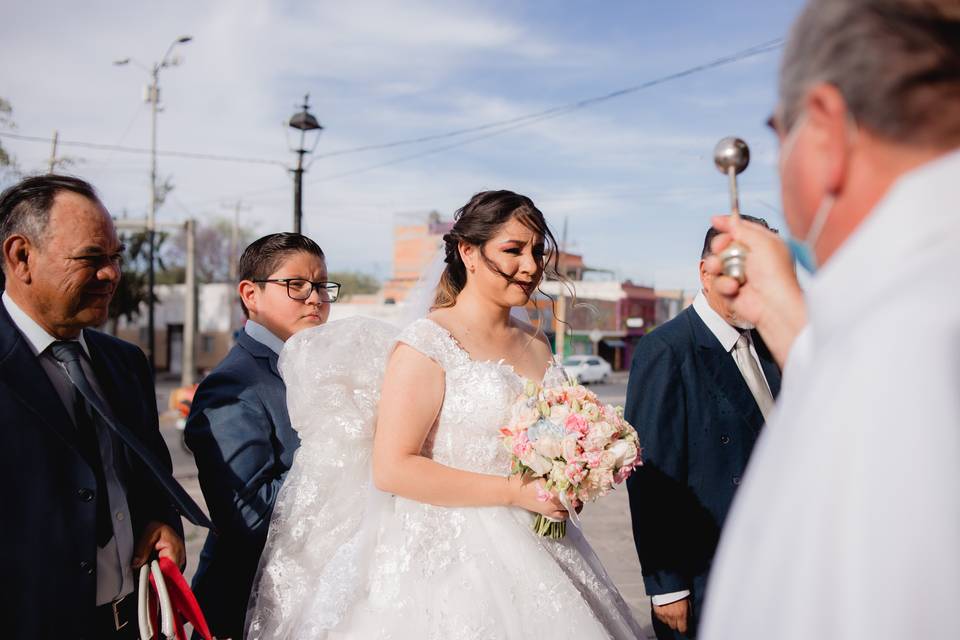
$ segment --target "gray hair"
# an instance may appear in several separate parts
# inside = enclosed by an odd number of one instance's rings
[[[834,85],[843,96],[851,115],[859,125],[894,142],[950,149],[960,144],[960,40],[960,4],[955,0],[810,0],[793,26],[780,70],[780,115],[783,128],[788,131],[799,117],[806,92],[814,85],[822,82]]]
[[[56,195],[62,191],[74,192],[98,203],[99,199],[94,188],[87,182],[76,177],[51,174],[27,177],[0,193],[0,246],[13,235],[22,235],[41,246],[45,239],[51,210]]]

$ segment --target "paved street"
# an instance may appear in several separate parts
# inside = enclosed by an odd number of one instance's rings
[[[597,503],[589,505],[583,511],[585,533],[610,575],[631,607],[637,619],[645,629],[647,638],[654,638],[650,623],[649,602],[644,593],[639,565],[633,544],[626,490],[624,486]],[[197,472],[192,457],[182,446],[181,433],[175,426],[175,416],[167,411],[167,398],[174,384],[160,381],[157,386],[158,403],[161,411],[161,429],[173,458],[174,474],[197,501],[205,507],[197,480]],[[184,522],[188,555],[187,580],[191,580],[205,535],[204,531]],[[623,404],[626,386],[626,374],[615,374],[609,384],[591,386],[604,402]]]

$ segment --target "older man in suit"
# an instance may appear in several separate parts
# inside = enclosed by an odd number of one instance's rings
[[[278,370],[278,358],[286,339],[299,330],[324,323],[329,313],[329,303],[335,301],[340,285],[328,282],[324,254],[317,244],[301,234],[276,233],[257,240],[245,249],[239,264],[241,306],[248,319],[229,355],[201,382],[193,402],[184,437],[195,455],[202,489],[218,531],[209,535],[203,549],[193,587],[213,633],[219,638],[241,638],[248,601],[272,515],[273,505],[300,442],[287,413],[286,389]]]
[[[708,572],[722,526],[756,440],[779,390],[780,371],[753,327],[734,316],[726,302],[713,288],[714,276],[703,268],[716,232],[711,227],[706,236],[700,263],[702,289],[688,308],[641,340],[633,358],[624,416],[638,429],[646,463],[628,481],[635,542],[641,562],[646,590],[651,597],[655,632],[660,639],[694,637],[703,599]]]
[[[5,283],[0,314],[0,446],[6,458],[0,468],[0,482],[7,488],[0,545],[6,552],[3,577],[5,585],[1,617],[6,638],[137,638],[134,569],[155,552],[183,566],[185,557],[179,511],[200,524],[207,519],[170,476],[170,458],[160,434],[152,376],[144,355],[134,346],[88,328],[103,324],[119,278],[122,249],[109,215],[88,183],[72,177],[48,175],[24,179],[0,195],[0,225]]]

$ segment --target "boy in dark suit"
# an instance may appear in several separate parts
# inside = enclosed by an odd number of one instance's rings
[[[266,539],[275,500],[300,441],[288,417],[285,386],[277,370],[278,357],[285,341],[297,331],[324,323],[339,292],[339,284],[328,282],[324,254],[317,244],[301,234],[279,233],[259,239],[246,248],[239,262],[239,296],[247,321],[229,355],[199,384],[185,430],[186,443],[195,455],[200,484],[218,532],[208,535],[192,585],[213,634],[219,638],[241,638],[250,591]]]
[[[757,437],[779,389],[780,372],[758,334],[731,312],[725,300],[712,288],[713,276],[703,268],[715,231],[711,227],[706,236],[700,264],[702,290],[687,309],[640,340],[633,358],[626,399],[625,418],[638,429],[645,463],[628,481],[635,542],[642,567],[646,591],[651,596],[654,629],[659,640],[694,637],[703,601],[708,572],[723,523]],[[766,226],[765,220],[743,216]]]

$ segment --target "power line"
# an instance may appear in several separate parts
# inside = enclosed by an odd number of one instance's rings
[[[378,144],[366,145],[314,154],[314,158],[323,158],[426,142],[469,134],[514,124],[532,124],[546,117],[555,117],[569,112],[637,92],[664,83],[775,50],[783,46],[784,38],[776,38],[750,47],[741,51],[665,76],[605,94],[550,108],[541,111],[443,133]]]
[[[259,158],[245,157],[193,152],[165,150],[156,150],[157,156],[177,157],[191,159],[257,164],[277,165],[287,167],[282,161]],[[58,145],[109,151],[142,154],[150,154],[151,150],[147,148],[134,147],[79,141],[58,141]],[[7,131],[0,131],[0,137],[32,142],[50,143],[50,138],[46,137],[17,134]]]
[[[494,129],[487,133],[446,145],[367,166],[319,178],[310,182],[317,183],[354,175],[438,153],[469,144],[560,116],[604,102],[618,98],[698,73],[723,66],[781,48],[785,40],[777,38],[720,58],[632,86],[527,115],[429,137],[389,143],[384,146],[397,146],[432,139],[447,138],[462,135],[466,133]],[[369,146],[332,153],[345,153],[373,148]],[[316,154],[318,158],[328,156],[323,154]]]
[[[395,159],[389,163],[398,163],[448,150],[462,144],[468,144],[515,129],[527,126],[571,112],[634,93],[671,81],[730,64],[775,50],[783,46],[784,38],[776,38],[728,55],[686,69],[635,85],[540,111],[447,132],[377,144],[365,145],[313,154],[314,160],[374,150],[379,150],[457,137],[473,133],[494,130],[488,136],[477,136],[457,144],[440,147]],[[286,166],[283,162],[269,159],[180,151],[167,151],[157,150],[157,155],[192,159]],[[59,141],[61,145],[119,152],[150,154],[150,149],[77,141]],[[48,143],[49,138],[0,131],[0,136],[19,140]],[[378,163],[369,167],[354,170],[321,179],[328,180],[380,168],[389,164]]]
[[[784,43],[784,38],[776,38],[752,46],[734,53],[635,85],[536,112],[442,133],[378,144],[357,146],[314,155],[316,159],[390,148],[458,137],[473,133],[485,133],[448,144],[369,165],[318,178],[309,182],[318,183],[355,175],[439,153],[496,136],[579,110],[699,73],[731,64],[781,48]],[[157,155],[191,159],[272,165],[286,168],[286,163],[268,159],[181,151],[157,150]],[[78,141],[58,141],[59,145],[109,151],[142,154],[151,154],[151,149]],[[26,141],[48,143],[50,138],[12,133],[8,131],[0,131],[0,137]],[[284,186],[257,190],[237,195],[241,197],[271,192],[288,188]]]
[[[375,149],[379,149],[464,135],[472,132],[489,131],[483,134],[449,144],[402,156],[389,160],[317,178],[307,183],[314,184],[347,177],[429,156],[528,126],[575,111],[699,73],[724,66],[773,51],[782,47],[784,43],[784,38],[776,38],[686,69],[601,95],[582,99],[575,102],[512,118],[439,134],[381,144],[344,149],[323,154],[315,154],[315,158],[320,158]],[[289,188],[285,186],[266,188],[243,193],[242,197],[253,196]]]

